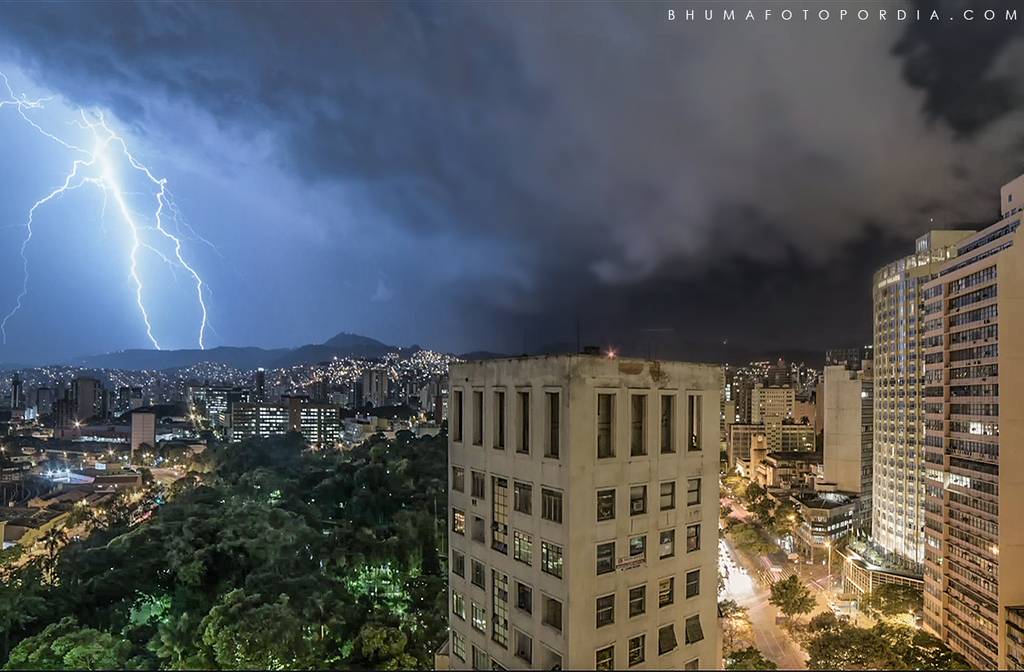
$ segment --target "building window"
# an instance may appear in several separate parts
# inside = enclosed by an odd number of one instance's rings
[[[518,402],[519,430],[516,449],[518,453],[529,454],[530,450],[530,393],[526,391],[517,392]]]
[[[661,531],[659,537],[659,558],[663,559],[675,556],[674,544],[675,540],[675,529]]]
[[[604,521],[613,520],[615,517],[615,503],[616,491],[612,489],[597,491],[597,521]]]
[[[629,589],[629,615],[631,618],[645,613],[646,605],[646,585],[641,585]]]
[[[516,604],[517,608],[527,613],[532,614],[532,587],[517,581],[516,584]]]
[[[472,521],[471,538],[475,541],[481,543],[485,543],[485,522],[482,517],[474,515]]]
[[[464,492],[464,484],[465,468],[458,466],[452,466],[452,490],[458,492]]]
[[[659,581],[659,608],[660,608],[674,604],[674,577],[669,577]]]
[[[490,667],[490,659],[486,652],[479,649],[475,646],[472,646],[473,664],[473,669],[478,670],[488,670]]]
[[[646,395],[631,395],[631,402],[630,435],[630,456],[642,456],[647,454],[645,424],[646,414]]]
[[[458,509],[453,508],[452,531],[457,534],[465,535],[466,527],[466,517],[465,512]]]
[[[563,571],[563,550],[561,546],[546,541],[542,541],[542,571],[562,579]]]
[[[676,485],[675,481],[670,481],[660,483],[660,510],[663,511],[675,509],[675,489]]]
[[[474,390],[472,393],[473,409],[473,420],[472,437],[474,445],[482,445],[483,441],[483,391]]]
[[[465,596],[453,590],[452,595],[452,609],[454,614],[464,620],[466,617]]]
[[[647,513],[647,485],[639,485],[630,487],[630,515],[639,515]]]
[[[597,598],[596,603],[596,627],[598,628],[609,625],[614,624],[615,595],[611,594]]]
[[[614,437],[614,394],[599,394],[597,406],[597,458],[610,458],[615,456]]]
[[[452,431],[453,441],[458,442],[462,442],[463,438],[462,424],[463,404],[463,394],[462,390],[453,390],[453,401],[451,411],[451,419],[450,423]]]
[[[700,569],[696,569],[687,572],[685,576],[685,595],[687,599],[698,596],[700,592]]]
[[[595,657],[595,669],[599,671],[611,671],[615,669],[614,662],[614,645],[611,645],[598,650]]]
[[[464,663],[466,659],[466,642],[464,636],[460,633],[453,630],[452,633],[452,650],[455,656]]]
[[[687,480],[687,505],[699,505],[701,502],[701,478],[691,478]]]
[[[472,627],[482,633],[486,633],[487,628],[486,617],[486,611],[484,607],[472,601]]]
[[[519,530],[514,530],[513,537],[513,558],[528,565],[532,565],[532,536]]]
[[[688,661],[684,664],[684,670],[701,670],[700,662],[700,658],[695,658]]]
[[[674,401],[675,397],[670,395],[661,396],[661,418],[660,449],[662,454],[669,454],[675,452],[674,420]]]
[[[646,557],[646,535],[637,535],[639,536],[634,536],[629,539],[629,557]]]
[[[559,393],[555,392],[546,392],[546,415],[547,435],[545,447],[545,457],[558,458],[560,453],[560,416]]]
[[[508,534],[509,530],[508,521],[509,516],[508,507],[508,482],[506,478],[492,477],[492,548],[507,555],[508,551]]]
[[[497,449],[505,449],[505,393],[502,391],[496,391],[493,396],[494,410],[494,428],[493,447]]]
[[[485,588],[485,567],[483,563],[475,559],[471,559],[471,583],[483,589]]]
[[[485,499],[485,476],[482,472],[471,471],[471,497],[477,499]]]
[[[546,520],[557,523],[562,523],[562,493],[544,488],[542,488],[542,513],[541,517]]]
[[[685,643],[689,645],[697,643],[703,640],[704,638],[700,622],[699,615],[693,615],[695,616],[688,617],[685,622]]]
[[[674,630],[674,624],[667,624],[659,628],[658,633],[658,649],[659,655],[663,655],[677,649],[677,642]]]
[[[695,524],[687,526],[687,553],[699,550],[700,548],[700,524]]]
[[[453,550],[452,553],[451,570],[453,574],[465,578],[465,557],[463,553]]]
[[[603,543],[597,545],[597,555],[596,572],[598,575],[613,572],[615,568],[615,549],[616,543],[612,541]]]
[[[528,515],[532,515],[532,485],[519,482],[514,482],[514,507],[515,511]]]
[[[628,664],[630,667],[638,665],[644,662],[645,658],[645,635],[642,634],[637,636],[633,637],[628,640]]]
[[[698,395],[688,395],[688,441],[688,451],[701,451],[701,446],[700,436],[701,430],[701,397]]]
[[[562,606],[561,602],[546,595],[542,595],[542,623],[562,632]]]
[[[508,615],[508,600],[509,596],[508,587],[509,580],[507,575],[492,570],[492,639],[501,646],[507,648],[509,624]]]
[[[515,630],[515,655],[529,664],[532,663],[532,638],[519,630]]]

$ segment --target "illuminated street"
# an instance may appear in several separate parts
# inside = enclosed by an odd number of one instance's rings
[[[799,669],[805,667],[806,655],[801,648],[775,621],[779,611],[768,602],[770,592],[768,587],[754,578],[757,571],[746,557],[731,546],[727,538],[720,539],[719,560],[725,580],[724,599],[733,599],[741,606],[747,608],[754,634],[754,645],[763,652],[765,656],[777,663],[781,669]]]

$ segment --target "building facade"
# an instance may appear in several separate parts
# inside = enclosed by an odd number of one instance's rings
[[[1013,625],[1008,610],[1024,603],[1024,526],[1012,521],[1024,508],[1024,374],[1024,248],[1019,234],[1020,215],[1015,213],[960,241],[955,253],[922,288],[923,409],[925,436],[925,623],[978,668],[1004,668],[1012,663]],[[1001,189],[1001,212],[1009,213],[1024,200],[1024,175]]]
[[[873,280],[874,377],[875,381],[872,517],[872,538],[881,548],[909,565],[920,567],[924,560],[924,453],[923,372],[924,364],[921,342],[925,319],[922,313],[924,284],[934,277],[944,262],[956,255],[957,243],[973,231],[932,231],[917,240],[914,254],[891,263],[875,273]]]
[[[579,355],[480,360],[451,366],[449,410],[450,513],[450,661],[453,669],[595,669],[716,668],[721,666],[717,604],[717,543],[720,368],[712,366]]]
[[[871,360],[855,362],[851,360],[839,365],[826,366],[823,375],[822,393],[824,433],[823,440],[824,462],[824,481],[840,491],[857,495],[855,526],[870,527],[873,457],[873,369]]]

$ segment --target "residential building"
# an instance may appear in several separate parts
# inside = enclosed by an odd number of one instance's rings
[[[756,468],[755,475],[757,482],[764,487],[776,489],[813,489],[815,480],[820,476],[823,459],[822,452],[796,451],[786,451],[784,452],[769,452],[765,455]]]
[[[642,668],[707,669],[721,667],[717,605],[717,547],[720,368],[708,365],[612,358],[585,354],[474,361],[451,366],[449,399],[450,661],[453,669],[610,669]]]
[[[1024,248],[1019,230],[1021,215],[1014,212],[987,228],[960,240],[951,256],[922,287],[922,321],[921,328],[925,480],[925,624],[977,668],[1005,668],[1011,665],[1015,634],[1012,610],[1024,603],[1024,526],[1012,519],[1024,510],[1024,357]],[[1001,213],[1012,213],[1024,199],[1023,175],[1001,189]]]
[[[389,399],[389,381],[387,369],[382,368],[367,369],[363,374],[363,403],[369,403],[375,407],[385,405]]]

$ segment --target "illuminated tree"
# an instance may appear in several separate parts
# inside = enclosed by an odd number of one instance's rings
[[[813,610],[816,600],[808,588],[800,580],[795,574],[772,584],[769,602],[780,610],[787,618],[809,613]]]

